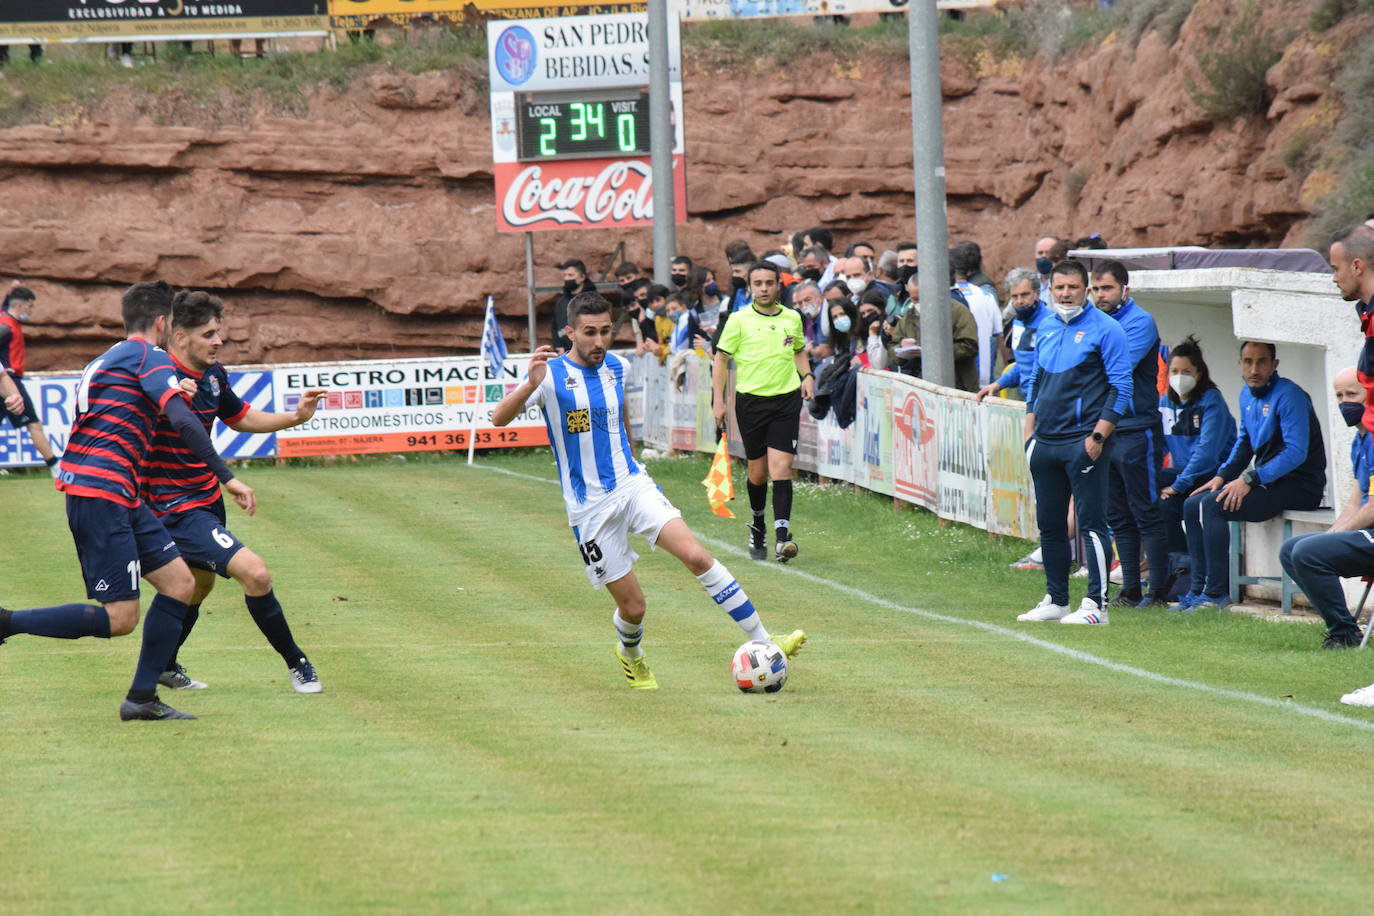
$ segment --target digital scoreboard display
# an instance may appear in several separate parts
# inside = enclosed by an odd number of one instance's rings
[[[518,160],[523,161],[587,158],[606,158],[647,155],[650,151],[650,131],[648,93],[635,88],[618,91],[592,91],[575,94],[517,94],[517,122]]]

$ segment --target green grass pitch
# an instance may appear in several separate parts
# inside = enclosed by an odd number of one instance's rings
[[[1356,912],[1371,905],[1373,712],[1339,706],[1338,695],[1374,680],[1374,654],[1320,652],[1318,628],[1215,613],[1114,612],[1108,629],[1014,622],[1044,592],[1040,575],[1007,569],[1023,548],[844,487],[800,486],[793,515],[802,556],[789,568],[743,557],[743,523],[710,516],[700,485],[707,459],[653,461],[650,470],[708,546],[732,569],[774,630],[803,626],[811,637],[779,695],[741,695],[726,676],[730,652],[744,637],[671,557],[643,549],[638,570],[649,598],[645,647],[662,689],[628,691],[612,651],[611,600],[588,586],[565,519],[548,452],[483,456],[474,469],[449,456],[242,471],[261,499],[257,517],[233,516],[232,528],[268,561],[289,620],[322,675],[323,695],[295,696],[231,583],[220,583],[181,659],[211,689],[163,696],[202,718],[192,723],[119,723],[116,712],[139,650],[137,638],[64,642],[17,636],[0,649],[0,912],[537,912],[541,913]],[[82,589],[60,497],[38,473],[0,478],[0,604],[13,608],[80,600]]]

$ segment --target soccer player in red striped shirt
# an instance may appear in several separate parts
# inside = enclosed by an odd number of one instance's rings
[[[133,682],[119,712],[122,720],[195,719],[160,702],[156,692],[159,677],[176,648],[195,582],[170,535],[139,496],[143,469],[159,414],[165,415],[194,454],[201,458],[244,510],[254,511],[254,491],[228,471],[192,410],[170,357],[154,343],[166,334],[171,318],[172,289],[160,281],[132,285],[122,296],[122,314],[127,337],[85,367],[77,392],[77,413],[55,486],[66,495],[68,517],[89,598],[99,604],[72,604],[16,611],[0,609],[0,642],[17,633],[73,640],[87,636],[106,638],[132,633],[139,620],[139,579],[146,579],[156,590],[144,623],[142,646]]]
[[[160,420],[142,480],[143,497],[175,541],[197,584],[183,623],[178,646],[184,643],[199,616],[199,607],[215,586],[216,575],[235,579],[244,588],[246,605],[256,625],[287,665],[291,686],[297,693],[319,693],[323,689],[313,665],[296,643],[274,592],[269,572],[262,558],[242,544],[228,528],[224,501],[214,472],[195,455],[165,417]],[[302,424],[313,417],[324,389],[306,390],[295,413],[266,413],[243,402],[231,388],[226,370],[217,360],[223,341],[220,334],[224,303],[202,291],[180,291],[174,298],[171,334],[166,345],[179,377],[196,382],[190,406],[208,435],[216,417],[238,432],[270,433]],[[208,685],[189,677],[173,653],[158,682],[173,689],[201,689]]]

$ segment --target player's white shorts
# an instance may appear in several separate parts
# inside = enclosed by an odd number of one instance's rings
[[[626,576],[639,556],[630,547],[628,536],[631,532],[644,536],[652,549],[663,526],[672,519],[681,518],[681,514],[645,473],[641,479],[627,482],[620,491],[614,492],[603,507],[596,509],[573,528],[589,580],[597,588]]]

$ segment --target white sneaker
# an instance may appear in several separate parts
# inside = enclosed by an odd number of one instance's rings
[[[1105,608],[1099,607],[1097,603],[1090,598],[1085,597],[1077,610],[1071,614],[1062,617],[1059,622],[1063,624],[1079,624],[1105,626],[1109,624],[1108,613]]]
[[[1114,584],[1124,584],[1124,578],[1119,561],[1114,561],[1109,573],[1109,581]]]
[[[1082,578],[1086,579],[1088,576],[1088,570],[1086,566],[1079,566],[1075,571],[1071,573],[1071,578]]]
[[[1050,595],[1046,594],[1038,605],[1025,613],[1018,615],[1017,620],[1021,621],[1042,622],[1060,620],[1070,613],[1070,608],[1065,605],[1061,606],[1054,603]]]
[[[1374,707],[1374,684],[1358,689],[1341,697],[1340,703],[1347,705],[1366,707]]]

